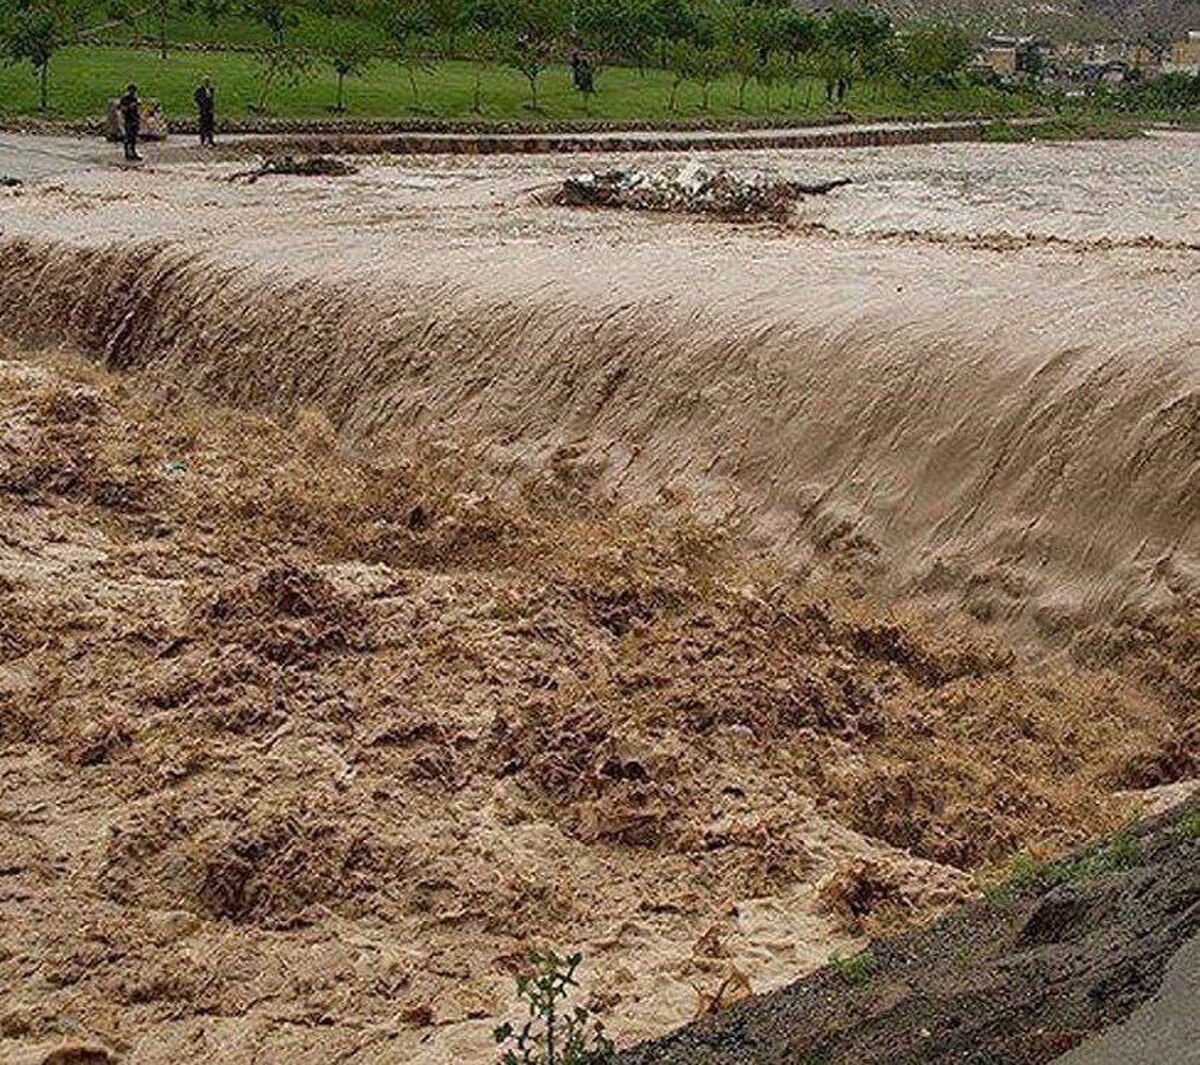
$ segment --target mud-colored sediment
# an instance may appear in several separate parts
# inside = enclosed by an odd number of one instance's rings
[[[0,196],[0,331],[10,337],[0,372],[1,818],[12,830],[0,882],[0,1047],[7,1053],[82,1033],[134,1060],[487,1061],[492,1019],[512,1004],[511,976],[532,943],[582,949],[591,1000],[623,1044],[668,1031],[735,968],[759,991],[785,984],[870,930],[919,917],[963,895],[974,876],[1023,847],[1060,850],[1112,828],[1138,804],[1129,793],[1196,774],[1198,460],[1194,137],[1129,144],[805,154],[805,177],[857,177],[787,227],[735,227],[538,207],[535,194],[568,163],[365,163],[357,176],[228,183],[232,166],[166,162],[139,172],[87,167]],[[888,889],[851,917],[822,902],[821,884],[868,868]]]

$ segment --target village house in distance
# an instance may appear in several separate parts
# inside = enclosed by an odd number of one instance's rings
[[[989,35],[976,60],[976,69],[1006,84],[1036,81],[1044,84],[1083,88],[1090,84],[1115,84],[1152,80],[1166,74],[1197,75],[1200,71],[1200,30],[1191,30],[1183,37],[1169,41],[1135,40],[1115,40],[1091,42],[1057,41],[1031,36]]]

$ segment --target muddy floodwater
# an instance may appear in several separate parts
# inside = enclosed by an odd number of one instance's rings
[[[1196,776],[1200,510],[1200,134],[1160,131],[1137,141],[706,154],[705,165],[851,185],[803,201],[784,226],[547,206],[545,192],[578,168],[678,166],[691,156],[357,158],[352,176],[229,180],[248,163],[169,142],[127,170],[96,143],[3,136],[0,165],[29,180],[0,194],[0,820],[14,829],[0,862],[0,1059],[73,1038],[115,1048],[130,1061],[489,1062],[491,1027],[513,1005],[512,978],[531,944],[583,951],[584,993],[622,1045],[687,1022],[720,985],[774,989],[886,928],[959,900],[1021,848],[1053,852],[1109,829],[1151,796]],[[865,912],[846,905],[846,883],[875,891]]]

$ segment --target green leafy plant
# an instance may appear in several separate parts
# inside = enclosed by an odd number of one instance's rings
[[[849,984],[859,986],[869,983],[876,966],[876,961],[874,956],[869,950],[865,950],[846,958],[836,954],[830,959],[829,967]]]
[[[530,87],[530,107],[535,111],[539,110],[539,78],[552,62],[568,24],[569,12],[561,0],[513,0],[506,17],[509,26],[504,53],[506,63],[526,78]]]
[[[592,1018],[589,1010],[580,1006],[567,1008],[566,1000],[573,988],[578,986],[574,974],[583,957],[579,954],[563,957],[552,951],[530,954],[530,971],[517,979],[518,994],[527,1003],[529,1017],[519,1028],[508,1021],[494,1029],[495,1040],[502,1051],[500,1065],[604,1065],[615,1060],[615,1046],[604,1034],[601,1022]]]

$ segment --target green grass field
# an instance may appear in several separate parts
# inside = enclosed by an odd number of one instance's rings
[[[346,79],[346,117],[370,119],[435,118],[466,121],[602,120],[647,121],[702,118],[729,119],[778,116],[817,117],[829,111],[819,82],[802,81],[791,94],[788,86],[775,86],[769,108],[763,87],[753,83],[748,87],[744,111],[737,106],[737,81],[731,77],[710,86],[708,110],[701,109],[701,89],[690,83],[680,88],[677,111],[669,110],[672,76],[662,70],[601,69],[589,108],[572,88],[567,67],[553,67],[542,76],[539,111],[531,109],[528,83],[516,72],[499,66],[484,71],[481,115],[473,111],[474,64],[462,61],[439,62],[432,74],[418,77],[419,98],[414,100],[407,71],[392,61],[378,61],[363,78]],[[192,115],[192,93],[200,76],[210,74],[218,89],[218,118],[246,119],[257,96],[257,61],[252,54],[232,52],[174,52],[165,60],[149,49],[76,47],[59,53],[51,64],[48,117],[75,119],[100,117],[107,98],[119,95],[126,82],[135,81],[145,97],[159,100],[170,118]],[[896,83],[856,83],[844,108],[862,116],[977,112],[1003,116],[1030,109],[1029,103],[1019,97],[979,87],[909,93]],[[318,62],[297,86],[279,85],[268,99],[268,114],[283,118],[330,118],[336,98],[336,77],[330,65]],[[37,84],[30,67],[0,66],[0,116],[11,118],[38,113]]]

